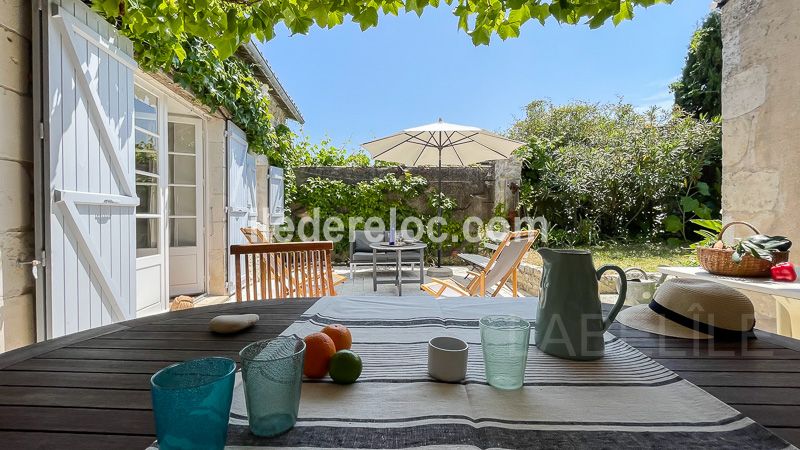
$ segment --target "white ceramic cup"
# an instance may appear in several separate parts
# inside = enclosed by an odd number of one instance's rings
[[[441,336],[431,339],[428,344],[428,369],[429,375],[438,380],[446,382],[457,382],[463,380],[466,376],[468,353],[468,344],[462,340],[452,337]]]

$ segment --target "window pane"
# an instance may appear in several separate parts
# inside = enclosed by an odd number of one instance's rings
[[[136,228],[137,256],[143,256],[147,254],[154,254],[147,252],[139,252],[140,249],[158,249],[158,239],[159,219],[151,218],[136,218]]]
[[[170,247],[192,247],[196,246],[196,219],[192,218],[193,219],[170,219]]]
[[[192,216],[196,215],[196,187],[172,187],[170,190],[169,215],[176,216]]]
[[[136,151],[157,152],[158,150],[158,140],[156,137],[149,135],[137,130],[135,133],[135,139]]]
[[[158,174],[158,157],[157,153],[137,151],[135,155],[136,165],[136,170],[145,172],[150,173],[156,175]]]
[[[156,97],[137,85],[134,86],[135,102],[135,112],[137,113],[137,117],[146,116],[149,114],[157,115],[157,108],[158,102]]]
[[[182,155],[169,155],[169,165],[170,169],[169,180],[169,184],[188,184],[192,185],[196,184],[196,160],[194,156]]]
[[[135,125],[139,128],[143,129],[155,134],[158,134],[158,130],[157,121],[154,119],[147,119],[140,117],[136,117],[135,121]]]
[[[169,152],[195,154],[196,147],[195,134],[195,125],[180,123],[169,123],[168,127],[169,145]]]
[[[136,209],[136,213],[148,213],[157,214],[159,213],[158,198],[158,188],[154,181],[153,184],[143,184],[137,183],[136,188],[136,192],[140,202]]]

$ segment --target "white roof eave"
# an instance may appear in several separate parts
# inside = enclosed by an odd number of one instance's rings
[[[304,119],[297,106],[282,85],[262,54],[254,43],[251,40],[242,46],[243,49],[253,61],[261,72],[262,76],[267,79],[270,88],[286,107],[288,113],[287,116],[301,124],[304,124]]]

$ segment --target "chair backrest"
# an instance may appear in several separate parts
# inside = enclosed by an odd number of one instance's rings
[[[333,285],[331,258],[333,243],[329,241],[319,242],[260,243],[230,246],[235,261],[236,289],[237,302],[264,299],[310,297],[336,295]]]
[[[266,237],[260,229],[256,227],[243,227],[239,229],[243,234],[248,242],[252,244],[255,243],[266,243],[267,241]]]
[[[504,240],[500,243],[487,264],[485,271],[485,285],[487,289],[497,284],[497,287],[492,294],[493,296],[498,293],[513,271],[517,269],[526,252],[528,251],[539,235],[539,230],[525,230],[523,231],[511,232],[507,234]]]

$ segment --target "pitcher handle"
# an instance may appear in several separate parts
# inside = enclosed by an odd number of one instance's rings
[[[613,322],[623,305],[625,300],[627,289],[627,279],[624,271],[620,267],[613,265],[604,265],[597,270],[597,280],[600,280],[604,272],[611,270],[615,271],[618,274],[620,282],[619,287],[619,296],[608,315],[603,321],[603,331],[607,331],[607,330]]]

